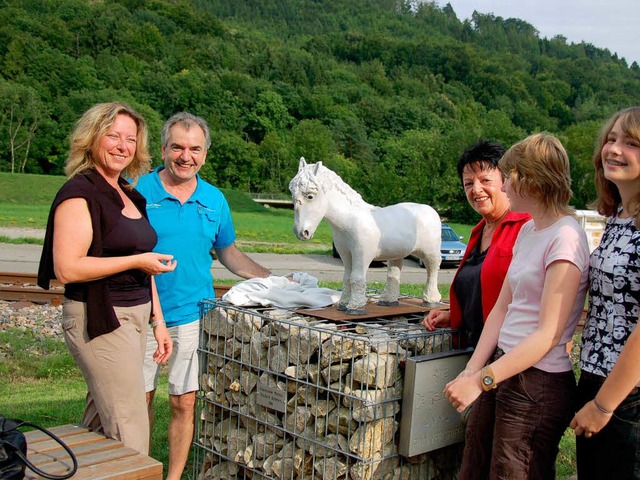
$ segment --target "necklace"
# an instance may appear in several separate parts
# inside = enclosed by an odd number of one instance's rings
[[[491,241],[492,237],[497,227],[503,220],[506,216],[508,212],[508,208],[497,220],[490,222],[485,219],[485,224],[483,228],[482,237],[482,242],[487,248]]]

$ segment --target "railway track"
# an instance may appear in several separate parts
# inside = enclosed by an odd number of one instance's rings
[[[64,290],[62,284],[56,280],[52,281],[50,290],[45,290],[37,286],[37,275],[33,274],[6,272],[0,272],[0,300],[9,301],[25,301],[35,303],[50,303],[56,305],[60,305],[62,301]]]
[[[50,290],[45,290],[37,286],[37,274],[31,274],[8,272],[0,272],[0,300],[7,301],[23,301],[42,304],[49,303],[59,306],[62,302],[64,291],[62,284],[56,280],[52,280]],[[230,286],[214,285],[216,297],[220,297],[230,289]]]

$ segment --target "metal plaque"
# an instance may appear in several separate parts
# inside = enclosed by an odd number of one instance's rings
[[[264,407],[275,410],[281,413],[286,413],[287,392],[276,386],[272,386],[262,382],[258,382],[257,391],[257,403]]]
[[[406,456],[412,456],[438,449],[442,447],[463,441],[465,428],[462,422],[462,415],[453,408],[443,393],[446,384],[457,376],[465,367],[472,354],[472,349],[439,353],[409,358],[406,363],[404,388],[400,429],[399,454]]]

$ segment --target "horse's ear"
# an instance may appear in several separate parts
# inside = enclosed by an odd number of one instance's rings
[[[299,166],[298,172],[304,169],[307,165],[306,161],[305,161],[304,157],[300,157]]]
[[[322,166],[322,161],[320,161],[315,164],[314,165],[314,175],[318,175]]]

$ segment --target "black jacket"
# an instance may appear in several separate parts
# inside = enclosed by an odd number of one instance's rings
[[[67,181],[58,192],[54,200],[49,214],[43,248],[38,271],[38,285],[45,289],[49,289],[51,279],[55,278],[53,258],[54,215],[57,208],[62,202],[72,198],[82,198],[87,201],[92,222],[93,236],[87,255],[95,257],[102,257],[103,253],[102,238],[108,234],[120,217],[124,204],[117,191],[96,171],[92,169],[82,174],[77,175]],[[65,296],[77,300],[79,296],[87,303],[87,331],[90,339],[112,331],[119,327],[120,323],[114,311],[107,285],[106,278],[87,282],[68,284],[65,289]],[[146,199],[134,189],[128,188],[128,183],[120,177],[119,182],[126,194],[146,218]]]

